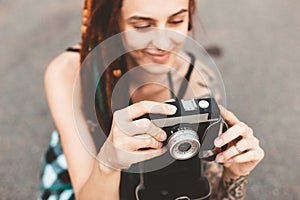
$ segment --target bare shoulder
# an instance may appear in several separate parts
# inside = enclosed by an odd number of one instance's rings
[[[46,70],[44,77],[45,81],[45,85],[49,84],[53,81],[63,83],[72,83],[74,80],[80,68],[80,55],[79,53],[71,52],[63,52],[51,61]]]
[[[72,105],[73,91],[74,84],[79,73],[80,65],[80,57],[79,53],[69,52],[64,52],[58,56],[54,59],[52,61],[48,66],[45,73],[44,78],[44,85],[47,101],[54,120],[58,118],[60,119],[55,121],[58,123],[61,121],[61,118],[67,118],[70,116],[66,116],[66,112],[60,112],[63,110],[71,109],[70,105]]]

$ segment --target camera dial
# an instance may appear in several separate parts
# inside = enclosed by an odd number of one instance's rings
[[[172,131],[172,135],[169,137],[168,142],[168,146],[170,153],[170,154],[174,159],[181,160],[185,160],[190,158],[194,156],[198,153],[200,149],[200,145],[199,138],[196,132],[192,129],[188,127],[181,127]]]

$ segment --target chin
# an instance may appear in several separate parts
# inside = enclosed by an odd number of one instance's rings
[[[140,65],[141,69],[143,69],[143,70],[152,74],[166,74],[171,70],[171,66],[167,65],[159,64],[155,63],[152,63],[148,64]]]

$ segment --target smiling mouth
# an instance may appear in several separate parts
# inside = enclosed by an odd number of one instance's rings
[[[166,63],[168,59],[170,56],[170,52],[167,52],[167,51],[163,53],[155,53],[145,52],[145,53],[153,62],[157,63],[162,64]]]

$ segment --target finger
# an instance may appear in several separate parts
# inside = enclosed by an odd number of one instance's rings
[[[224,106],[219,105],[220,111],[221,111],[221,115],[226,122],[230,127],[240,122],[240,120],[230,111],[223,107]]]
[[[215,139],[214,143],[216,147],[221,147],[226,144],[227,144],[240,136],[244,136],[245,137],[251,134],[252,129],[251,131],[250,129],[245,123],[241,122],[239,122],[239,123],[234,126],[233,126],[230,128],[224,133],[219,136]]]
[[[141,101],[141,102],[131,105],[126,108],[122,110],[121,114],[129,120],[132,120],[141,116],[148,113],[170,115],[175,113],[177,109],[175,106],[169,104],[156,102],[150,101]]]
[[[164,141],[167,137],[167,135],[164,130],[154,125],[149,119],[143,118],[141,119],[130,122],[122,122],[118,123],[118,128],[122,133],[132,137],[132,136],[141,135],[142,137],[147,136],[155,138],[158,141]]]
[[[152,123],[149,119],[144,118],[142,119],[141,119],[133,121],[132,125],[135,126],[132,128],[138,127],[137,134],[146,134],[151,136],[158,141],[164,141],[167,137],[167,135],[164,130],[163,130]]]
[[[172,99],[167,100],[164,102],[175,102],[176,100],[172,98]]]
[[[247,137],[242,139],[234,145],[233,145],[225,151],[217,155],[216,160],[218,162],[225,162],[242,153],[246,151],[254,148],[257,147],[258,143],[258,140],[255,138],[251,138]]]
[[[163,155],[168,149],[165,147],[158,149],[152,149],[144,151],[136,151],[136,155],[138,155],[137,157],[138,162],[144,161],[147,160]]]
[[[263,157],[263,153],[264,154],[262,149],[258,148],[258,149],[248,151],[233,158],[232,161],[238,163],[252,162],[256,162],[260,161]]]
[[[162,148],[163,144],[160,142],[159,142],[150,136],[149,135],[137,135],[139,136],[134,136],[132,141],[134,145],[134,149],[131,150],[149,149],[158,149]],[[142,137],[144,136],[148,136],[150,137]]]
[[[237,151],[241,152],[245,152],[244,151],[256,148],[259,146],[259,140],[257,138],[253,137],[246,137],[237,142],[234,146],[235,147]]]

